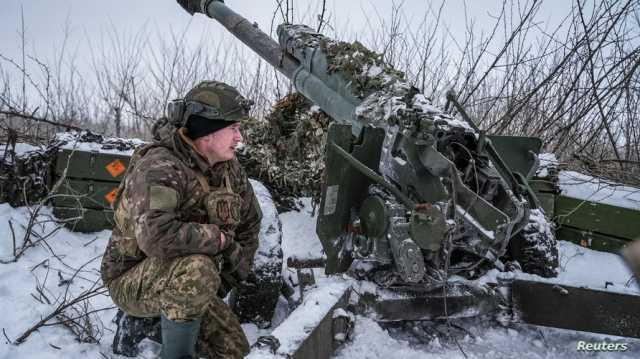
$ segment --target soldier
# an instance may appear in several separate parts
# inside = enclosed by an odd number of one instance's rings
[[[210,81],[200,83],[182,99],[173,101],[168,105],[168,119],[154,128],[154,142],[136,151],[114,202],[116,224],[102,261],[102,278],[115,304],[128,315],[138,317],[161,317],[162,359],[195,358],[196,342],[199,354],[212,358],[240,358],[249,352],[248,342],[233,311],[217,296],[222,282],[235,283],[247,279],[258,244],[258,235],[262,215],[255,195],[243,169],[235,158],[235,146],[241,141],[240,122],[246,116],[250,104],[232,87],[221,82]]]

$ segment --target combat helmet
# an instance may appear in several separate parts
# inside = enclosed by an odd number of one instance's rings
[[[184,98],[171,101],[167,106],[167,115],[170,121],[178,127],[186,127],[195,137],[203,131],[209,133],[237,122],[247,117],[253,102],[244,97],[233,87],[222,82],[214,81],[203,81],[197,85],[186,94]]]

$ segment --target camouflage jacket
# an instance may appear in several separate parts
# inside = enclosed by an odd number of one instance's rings
[[[258,245],[258,236],[262,214],[252,188],[244,171],[237,160],[222,162],[211,167],[202,156],[196,152],[191,141],[178,130],[168,130],[165,125],[164,132],[154,129],[157,141],[136,151],[131,159],[129,168],[121,185],[118,196],[114,202],[115,216],[115,227],[102,260],[101,273],[105,284],[118,277],[147,257],[171,258],[193,254],[202,254],[214,256],[220,253],[220,232],[224,231],[227,240],[232,239],[242,246],[241,256],[251,264]],[[209,188],[220,188],[226,171],[232,190],[241,197],[240,222],[232,233],[209,222],[205,205],[207,180]]]

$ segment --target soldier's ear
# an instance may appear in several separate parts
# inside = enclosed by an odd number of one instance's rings
[[[202,138],[203,143],[207,145],[211,145],[214,139],[213,133],[207,135]]]

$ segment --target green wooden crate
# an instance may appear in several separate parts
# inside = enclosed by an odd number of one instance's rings
[[[92,232],[113,228],[113,212],[110,205],[115,197],[119,184],[123,177],[130,160],[130,156],[119,154],[103,153],[64,149],[57,153],[54,175],[56,181],[65,174],[64,180],[52,202],[54,213],[58,218],[64,220],[79,217],[81,218],[65,225],[72,230],[83,232]]]
[[[624,239],[629,240],[640,238],[640,211],[599,203],[563,196],[557,196],[555,204],[555,215],[556,221],[560,226],[565,225],[587,231]]]
[[[626,239],[618,238],[588,231],[564,225],[559,228],[556,233],[558,239],[569,241],[594,250],[616,253],[623,247],[629,243],[630,241]]]
[[[90,180],[66,179],[62,184],[57,194],[53,200],[54,207],[80,207],[94,209],[111,209],[111,203],[115,197],[119,183],[117,182],[110,182]]]
[[[59,151],[56,159],[55,174],[57,178],[61,177],[68,164],[68,169],[65,178],[87,179],[103,181],[120,181],[124,174],[129,163],[130,157],[125,155],[103,153],[80,151],[73,151],[66,149]]]
[[[640,238],[640,211],[563,196],[557,196],[555,203],[555,220],[558,226],[557,235],[558,239],[570,241],[596,250],[612,252],[617,252],[629,242]]]
[[[94,232],[104,230],[111,230],[114,224],[113,211],[109,210],[99,210],[82,208],[60,207],[54,207],[53,214],[59,219],[67,221],[64,225],[72,231],[83,232]],[[80,218],[76,220],[70,220],[75,218]]]

